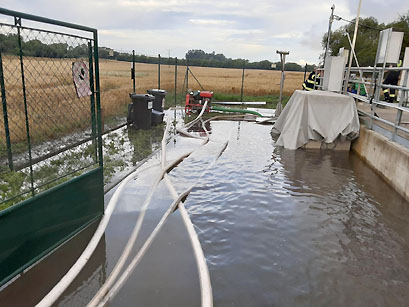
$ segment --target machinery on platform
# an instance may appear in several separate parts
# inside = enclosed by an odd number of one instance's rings
[[[192,91],[187,94],[186,95],[185,108],[185,112],[187,113],[191,113],[194,111],[201,111],[206,101],[207,103],[206,112],[209,112],[211,105],[211,101],[213,97],[213,92],[209,91]]]

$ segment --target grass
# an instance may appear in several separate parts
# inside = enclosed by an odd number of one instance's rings
[[[267,105],[257,105],[257,108],[275,108],[279,100],[279,95],[269,95],[253,96],[243,95],[243,101],[248,102],[260,102],[265,101]],[[219,93],[215,93],[214,97],[214,101],[225,101],[240,102],[241,100],[241,94],[231,94]],[[282,100],[283,105],[285,105],[288,101],[290,97],[291,96],[285,95],[283,95]],[[238,106],[233,106],[236,107],[240,107]]]
[[[140,161],[147,157],[155,150],[159,147],[162,139],[165,123],[153,127],[149,130],[137,130],[125,127],[117,131],[112,132],[104,136],[103,142],[104,160],[104,184],[109,183],[115,174],[136,165]],[[42,188],[36,189],[36,193],[46,190],[79,175],[82,171],[77,171],[81,166],[85,166],[92,163],[94,155],[94,147],[90,141],[83,146],[66,153],[56,156],[35,166],[34,169],[34,178],[35,186],[44,185]],[[13,172],[9,171],[0,173],[0,202],[19,194],[24,191],[29,191],[30,185],[29,169],[24,169],[18,172]],[[5,203],[0,204],[0,211],[27,198],[32,196],[28,193]],[[73,173],[63,178],[63,174]]]

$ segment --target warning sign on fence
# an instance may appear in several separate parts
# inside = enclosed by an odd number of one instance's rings
[[[72,65],[72,72],[74,84],[76,89],[77,95],[79,98],[87,96],[90,96],[92,93],[90,88],[89,75],[89,70],[87,64],[83,61],[79,61],[77,62],[73,62]]]

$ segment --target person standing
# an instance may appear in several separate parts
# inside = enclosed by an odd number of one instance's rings
[[[388,85],[392,85],[396,86],[397,85],[399,80],[400,72],[399,70],[388,70],[387,74],[383,83],[383,84]],[[396,97],[396,90],[394,89],[385,88],[383,87],[384,100],[388,102],[393,103]],[[398,65],[399,68],[401,65],[401,60]],[[393,64],[388,67],[393,68]]]
[[[302,86],[303,88],[303,90],[311,91],[314,90],[314,85],[318,85],[319,84],[319,80],[315,80],[317,79],[315,78],[321,76],[318,74],[316,74],[316,68],[314,68],[314,70],[310,73],[308,77],[305,81]]]

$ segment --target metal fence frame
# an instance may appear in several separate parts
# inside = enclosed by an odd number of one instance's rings
[[[7,87],[0,52],[0,81],[4,127],[6,139],[8,167],[11,173],[24,167],[30,167],[31,186],[29,190],[11,198],[24,195],[24,200],[5,209],[0,212],[0,279],[0,287],[14,279],[17,275],[26,270],[80,231],[100,218],[104,212],[103,154],[98,49],[98,34],[96,29],[0,8],[0,15],[14,16],[14,25],[2,24],[13,29],[17,29],[19,52],[20,69],[23,95],[18,97],[23,103],[24,107],[26,135],[28,158],[28,163],[19,166],[13,163],[12,149],[13,143],[10,139],[10,132],[7,104]],[[88,41],[88,63],[91,94],[89,99],[90,107],[88,115],[91,120],[90,138],[83,134],[83,139],[62,148],[55,149],[35,158],[31,154],[32,149],[24,70],[24,53],[22,47],[22,39],[20,33],[23,29],[67,37],[76,37],[68,33],[68,29],[80,30],[86,32],[91,38],[75,36]],[[86,157],[94,162],[88,166],[75,165],[76,169],[70,173],[70,169],[61,176],[40,186],[34,186],[33,173],[33,166],[57,155],[74,149],[83,150],[80,145],[86,142],[90,142],[91,153]],[[67,33],[34,28],[22,27],[22,19],[37,22],[43,25],[52,25],[64,28]],[[50,91],[57,91],[57,85],[50,85]],[[7,199],[0,204],[11,201]],[[87,106],[81,106],[85,111]]]
[[[30,176],[31,186],[30,190],[14,197],[29,193],[34,196],[38,187],[34,187],[33,178],[33,165],[91,140],[97,145],[95,157],[99,167],[103,168],[102,130],[101,121],[101,110],[100,93],[99,70],[98,43],[98,38],[97,29],[37,16],[32,15],[0,8],[0,14],[14,17],[15,22],[14,26],[17,30],[19,47],[19,57],[21,68],[21,75],[25,116],[26,136],[27,140],[28,162],[18,165],[13,164],[12,144],[10,138],[10,132],[7,105],[7,88],[5,87],[2,56],[0,51],[0,82],[2,101],[4,128],[6,137],[8,164],[11,171],[17,171],[26,167],[30,167]],[[91,114],[92,121],[91,125],[92,129],[92,136],[86,140],[82,140],[78,142],[36,158],[32,158],[32,149],[29,120],[29,116],[27,108],[26,85],[24,71],[24,52],[22,46],[22,39],[20,33],[22,29],[31,29],[42,32],[82,38],[88,40],[88,44],[89,52],[88,56],[90,85],[92,93],[90,96]],[[78,30],[93,34],[91,38],[82,37],[66,33],[32,28],[22,26],[22,20],[26,20]],[[93,68],[95,65],[95,73]],[[9,26],[13,25],[2,24]]]
[[[350,71],[362,74],[366,73],[371,76],[371,81],[365,81],[361,78],[351,79],[348,80],[348,85],[345,85],[347,69],[344,72],[344,82],[339,93],[345,93],[349,96],[354,98],[371,106],[371,112],[369,113],[358,109],[358,113],[369,118],[368,127],[370,129],[376,131],[391,140],[409,148],[409,129],[402,126],[402,116],[404,113],[409,114],[408,100],[409,92],[409,88],[404,85],[407,84],[409,76],[409,68],[405,67],[387,67],[384,65],[381,67],[352,67]],[[401,75],[402,85],[393,85],[383,84],[383,79],[385,75],[385,71],[400,71]],[[398,103],[389,103],[381,100],[381,89],[394,89],[399,91],[398,99]],[[398,111],[394,122],[379,117],[376,113],[376,110],[379,106],[385,108],[396,109]],[[348,86],[356,83],[368,86],[368,92],[366,96],[353,93],[347,91]],[[315,89],[322,90],[322,85],[323,77],[317,77],[318,81],[315,85]],[[392,132],[382,127],[376,123],[380,122],[392,128]],[[325,70],[321,68],[316,71],[322,72]],[[403,133],[405,135],[399,135],[399,132]]]

